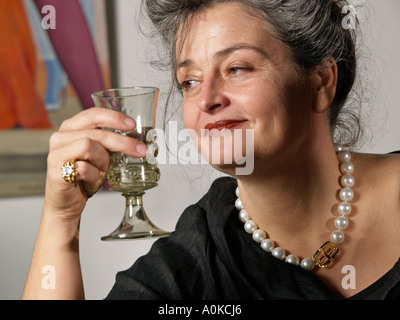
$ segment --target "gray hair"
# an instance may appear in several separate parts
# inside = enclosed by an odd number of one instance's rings
[[[190,18],[208,8],[213,4],[234,2],[245,6],[265,20],[274,37],[291,49],[294,66],[300,75],[315,71],[333,58],[338,66],[338,81],[336,94],[330,108],[330,124],[331,132],[337,142],[350,148],[355,146],[359,139],[362,130],[358,113],[356,101],[344,108],[349,99],[349,95],[355,82],[357,66],[356,51],[356,36],[354,28],[343,28],[342,23],[344,16],[342,9],[349,4],[347,0],[144,0],[144,9],[163,42],[169,56],[168,64],[171,68],[175,89],[181,90],[176,78],[177,50],[177,43],[183,43],[184,34],[190,22]]]

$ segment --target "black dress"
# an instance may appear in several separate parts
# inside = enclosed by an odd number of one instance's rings
[[[216,299],[237,300],[269,299],[310,300],[334,300],[340,298],[334,293],[315,275],[298,267],[279,260],[263,251],[260,247],[244,229],[238,218],[238,212],[234,205],[235,201],[236,180],[228,177],[216,179],[209,191],[198,203],[187,208],[178,221],[176,229],[170,237],[158,239],[153,245],[149,253],[138,259],[131,268],[117,274],[115,284],[106,299],[123,299],[146,300],[163,299],[178,300],[187,299],[212,300]],[[400,299],[400,259],[394,267],[372,285],[355,295],[350,299]]]

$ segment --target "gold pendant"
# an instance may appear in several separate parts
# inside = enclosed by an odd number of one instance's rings
[[[327,241],[319,248],[313,256],[312,259],[316,265],[322,268],[328,267],[333,262],[335,258],[339,253],[339,248],[333,243],[329,241]]]

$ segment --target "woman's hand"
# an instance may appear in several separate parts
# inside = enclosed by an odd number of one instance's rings
[[[59,131],[53,134],[50,140],[50,149],[48,157],[48,162],[45,201],[42,218],[22,299],[84,299],[84,293],[79,254],[79,231],[80,217],[87,200],[102,187],[105,181],[109,163],[109,151],[120,152],[133,157],[143,157],[147,147],[135,139],[98,128],[111,128],[123,131],[132,131],[135,127],[135,121],[124,114],[110,110],[98,108],[92,108],[78,114],[62,124]],[[44,290],[42,283],[43,279],[42,268],[49,265],[57,271],[56,290]],[[64,180],[61,174],[61,167],[66,162],[76,162],[79,181],[71,184]]]
[[[50,150],[48,155],[45,206],[46,211],[54,213],[63,220],[79,218],[85,206],[87,199],[93,196],[102,186],[105,182],[109,163],[109,151],[120,152],[133,157],[143,157],[147,147],[135,139],[98,128],[111,128],[123,131],[129,131],[135,129],[135,123],[133,119],[119,112],[100,108],[92,108],[81,112],[75,116],[63,122],[58,132],[54,133],[50,140]],[[78,175],[78,182],[70,184],[63,179],[61,175],[62,164],[69,161],[76,163]]]

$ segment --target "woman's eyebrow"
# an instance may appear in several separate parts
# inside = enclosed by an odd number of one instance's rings
[[[247,44],[236,44],[234,45],[219,51],[215,53],[213,57],[216,58],[222,58],[227,56],[236,51],[241,50],[250,50],[255,51],[266,58],[268,58],[268,54],[262,49],[256,46],[251,45]],[[191,59],[186,59],[185,61],[179,62],[177,66],[177,70],[181,69],[182,68],[188,68],[196,63]]]
[[[225,57],[236,51],[241,50],[250,50],[255,51],[260,54],[266,58],[268,57],[267,53],[262,49],[256,46],[252,45],[239,43],[217,52],[214,55],[215,58],[218,58]]]
[[[191,59],[187,59],[183,61],[178,63],[177,67],[177,71],[178,71],[183,68],[188,68],[196,63]]]

